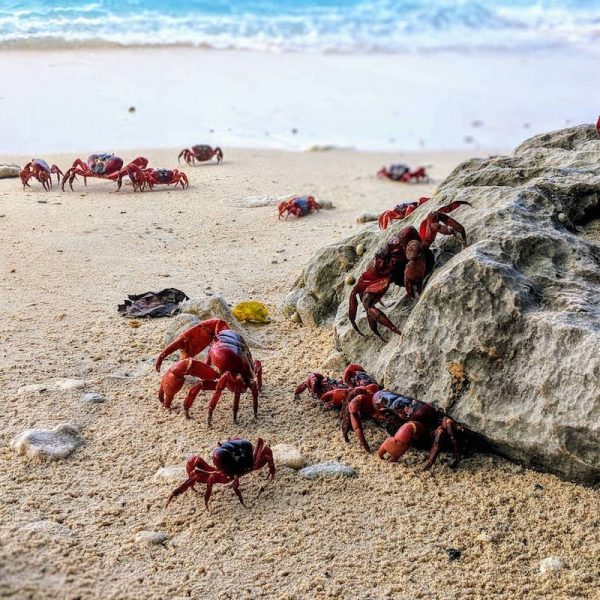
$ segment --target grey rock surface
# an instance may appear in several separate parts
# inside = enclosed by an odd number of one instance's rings
[[[357,474],[352,467],[343,463],[335,461],[329,461],[315,464],[304,468],[298,471],[300,476],[306,479],[312,480],[322,478],[352,477]]]
[[[0,179],[7,178],[14,178],[19,176],[21,169],[20,165],[4,163],[0,163]]]
[[[314,321],[322,322],[334,314],[336,344],[349,361],[358,362],[387,387],[431,403],[482,436],[504,455],[582,482],[596,483],[600,476],[600,140],[594,126],[581,126],[530,138],[511,155],[471,160],[459,165],[442,184],[430,202],[384,232],[363,233],[322,250],[310,261],[291,294],[293,298],[309,293],[315,298]],[[469,200],[474,208],[462,207],[451,215],[465,226],[469,244],[463,249],[456,239],[439,235],[432,247],[438,261],[418,302],[408,299],[404,290],[393,285],[386,295],[384,311],[402,331],[402,337],[385,330],[386,344],[371,335],[362,338],[352,329],[347,318],[349,289],[342,294],[330,292],[350,268],[357,279],[378,248],[407,224],[418,225],[430,211],[453,200]],[[347,266],[332,258],[344,253],[340,250],[354,245],[361,234],[367,239],[367,253]],[[360,306],[358,324],[364,333],[369,331]]]
[[[303,324],[314,327],[323,324],[328,318],[332,316],[342,300],[348,293],[350,288],[345,282],[346,274],[351,272],[359,259],[356,249],[361,243],[367,250],[365,255],[369,255],[368,251],[377,236],[377,230],[372,226],[341,242],[322,248],[315,254],[294,284],[292,290],[285,299],[282,308],[285,314],[291,316],[297,313]]]
[[[34,457],[51,460],[58,460],[66,457],[86,442],[74,425],[63,423],[51,430],[41,429],[32,429],[26,430],[14,438],[11,443],[11,447],[19,454],[25,454],[30,457]]]

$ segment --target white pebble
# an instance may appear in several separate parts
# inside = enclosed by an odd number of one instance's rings
[[[556,557],[548,557],[540,561],[539,569],[541,574],[545,574],[556,573],[560,571],[563,566],[563,562],[560,558]]]
[[[304,465],[306,461],[302,454],[295,446],[287,444],[278,444],[271,447],[273,453],[274,461],[277,467],[285,466],[294,469],[301,469]]]

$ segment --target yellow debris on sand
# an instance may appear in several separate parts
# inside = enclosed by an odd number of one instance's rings
[[[232,310],[235,317],[241,322],[266,323],[270,323],[270,319],[268,310],[265,305],[257,301],[244,301],[236,305]]]

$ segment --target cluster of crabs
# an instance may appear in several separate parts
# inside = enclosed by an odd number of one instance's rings
[[[131,181],[134,191],[152,190],[156,185],[168,185],[179,186],[183,189],[189,186],[189,181],[187,175],[178,169],[148,168],[148,159],[144,157],[137,157],[126,164],[122,158],[109,153],[90,154],[85,162],[78,157],[64,173],[56,164],[51,166],[44,160],[40,158],[34,158],[26,164],[20,172],[20,176],[23,188],[30,187],[30,181],[34,179],[40,182],[45,190],[50,190],[53,184],[51,175],[56,175],[57,181],[64,192],[67,181],[72,191],[74,182],[78,176],[82,177],[86,186],[88,178],[97,178],[117,182],[116,192],[121,190],[123,179],[127,177]],[[213,148],[207,145],[196,145],[189,149],[184,149],[179,153],[178,160],[182,158],[190,166],[195,165],[196,161],[202,162],[210,161],[213,157],[217,157],[217,164],[221,162],[223,154],[220,148]]]
[[[424,468],[432,467],[441,451],[448,448],[453,454],[453,466],[458,465],[460,442],[465,432],[464,428],[432,405],[384,388],[359,365],[350,364],[339,379],[312,372],[294,391],[295,400],[306,390],[327,408],[339,410],[342,433],[347,442],[352,430],[365,451],[370,452],[370,447],[365,435],[363,423],[367,418],[386,428],[389,435],[377,449],[378,456],[396,462],[412,446],[428,449],[429,455]],[[156,360],[156,370],[160,372],[165,358],[179,351],[179,359],[168,368],[162,377],[157,397],[165,409],[170,410],[174,399],[183,388],[187,375],[198,379],[188,390],[183,403],[183,410],[187,419],[198,394],[204,391],[213,392],[207,406],[208,427],[212,422],[213,414],[225,389],[233,394],[233,419],[236,424],[242,395],[249,391],[251,395],[254,417],[258,416],[258,401],[262,386],[262,364],[254,358],[242,336],[221,319],[208,319],[185,331],[160,352]],[[349,318],[356,331],[362,335],[356,323],[358,300],[362,302],[371,331],[381,339],[378,324],[399,335],[399,330],[377,305],[392,284],[404,286],[411,299],[421,293],[426,279],[434,267],[434,256],[430,247],[438,234],[454,236],[466,244],[465,228],[448,214],[468,202],[455,201],[429,213],[417,229],[411,226],[404,227],[379,250],[350,292]],[[199,456],[192,456],[187,463],[187,479],[171,493],[166,503],[200,483],[206,485],[204,498],[207,508],[214,484],[230,484],[242,505],[243,499],[239,486],[239,477],[267,466],[272,479],[276,473],[271,449],[260,437],[254,445],[248,440],[236,437],[220,444],[213,452],[211,465]],[[386,227],[392,220],[403,218],[428,200],[422,197],[419,201],[393,209],[396,216],[382,218]],[[206,349],[206,361],[196,357]]]

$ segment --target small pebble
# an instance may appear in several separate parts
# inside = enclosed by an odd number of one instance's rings
[[[135,537],[135,541],[139,544],[150,545],[161,545],[165,543],[169,538],[167,535],[161,532],[149,531],[144,530],[137,533]]]
[[[135,106],[131,106],[128,108],[128,112],[131,113],[132,113],[136,111],[136,107]]]
[[[295,446],[287,444],[279,444],[272,446],[272,450],[275,464],[278,467],[285,466],[294,469],[301,469],[305,464],[305,459],[299,450]]]
[[[347,277],[346,275],[345,281],[346,285],[353,285],[356,283],[356,279],[353,276],[349,275]]]
[[[562,223],[566,222],[567,218],[565,213],[563,212],[561,212],[557,214],[557,220]]]
[[[358,256],[362,256],[365,252],[365,247],[363,244],[359,244],[356,248],[356,253]]]
[[[294,312],[291,317],[292,322],[297,323],[302,323],[301,318],[298,312]]]
[[[298,472],[301,477],[311,480],[323,478],[352,477],[356,475],[356,471],[350,466],[337,461],[330,461],[315,464],[304,468]]]
[[[105,398],[101,394],[93,392],[90,392],[83,394],[82,399],[87,402],[94,403],[101,403],[105,402]]]
[[[560,571],[563,566],[563,562],[560,558],[556,557],[548,557],[540,561],[539,569],[541,574],[547,574],[556,573]]]

